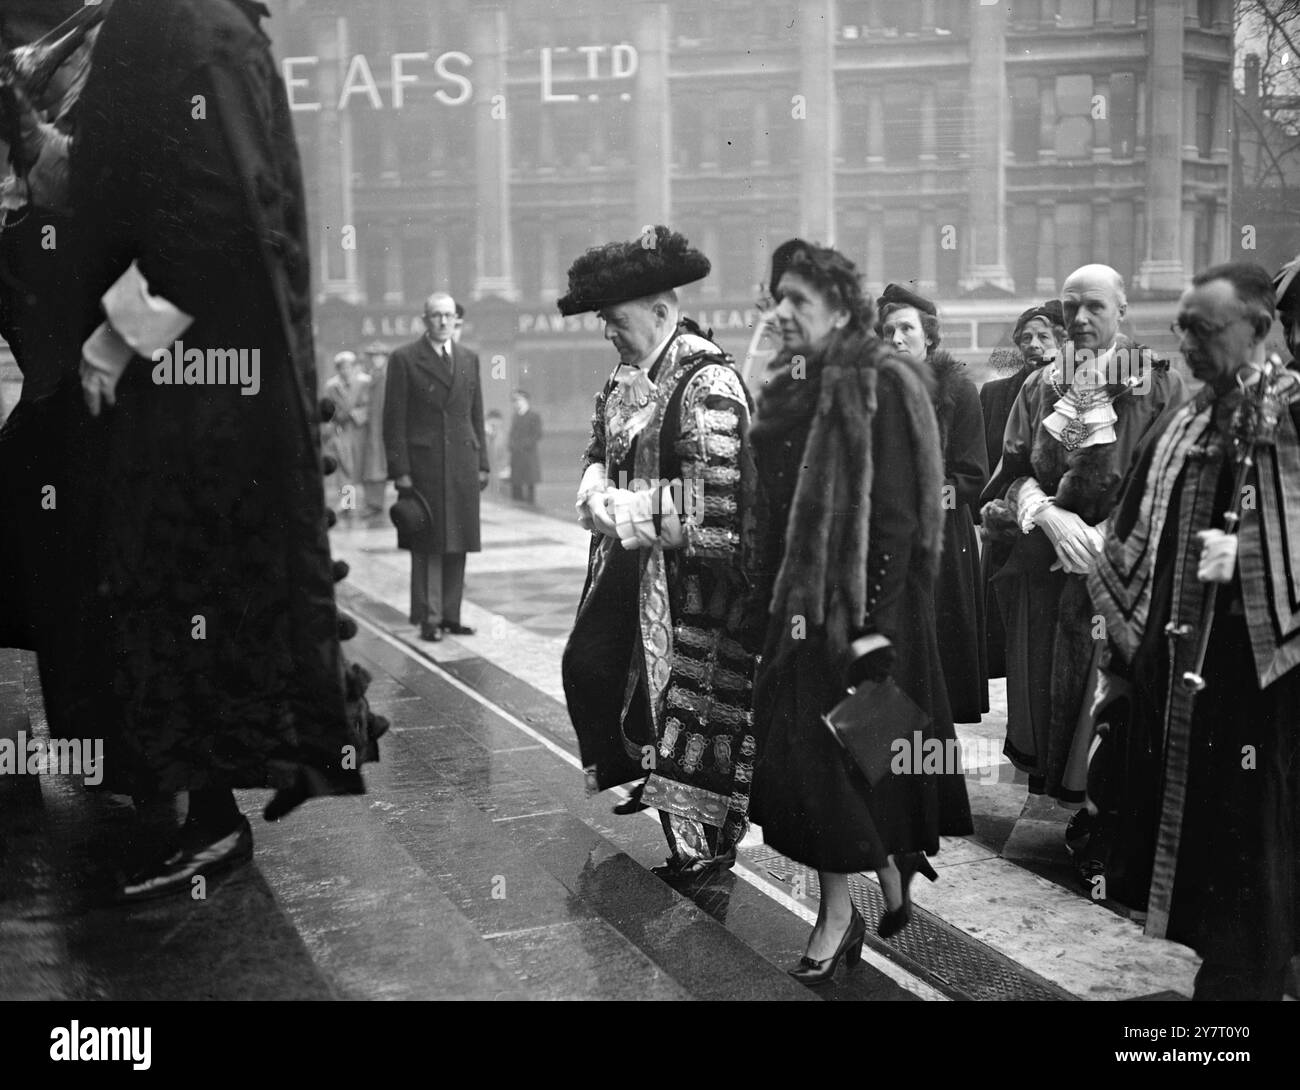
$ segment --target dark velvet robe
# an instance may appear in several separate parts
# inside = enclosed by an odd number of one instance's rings
[[[987,677],[991,679],[1004,677],[1006,672],[1006,637],[1004,620],[990,581],[1010,556],[1010,547],[1005,541],[985,540],[981,554],[981,583],[984,608],[984,625],[987,659]],[[985,382],[978,391],[984,421],[987,462],[990,473],[995,472],[1001,457],[1005,426],[1016,397],[1032,369],[1026,365],[1010,375]]]
[[[935,406],[943,448],[946,487],[944,538],[939,575],[934,594],[938,645],[953,721],[960,723],[977,723],[989,708],[983,598],[975,517],[980,495],[989,478],[982,413],[976,387],[960,373],[963,366],[945,352],[935,352],[929,362],[935,373]]]
[[[222,0],[116,0],[98,38],[71,156],[71,225],[64,236],[85,287],[68,300],[68,321],[79,344],[101,323],[100,298],[135,260],[154,292],[194,318],[181,338],[191,350],[242,349],[259,352],[260,390],[250,397],[236,384],[159,385],[151,360],[133,358],[116,386],[116,406],[93,418],[78,404],[67,434],[69,482],[59,504],[77,531],[61,651],[71,663],[66,731],[106,739],[104,787],[139,795],[214,787],[280,786],[302,794],[361,793],[364,785],[346,747],[364,745],[349,721],[323,500],[304,201],[298,157],[284,86],[254,4]]]
[[[1207,687],[1195,696],[1190,722],[1182,828],[1165,937],[1189,945],[1208,962],[1248,969],[1264,980],[1300,950],[1300,671],[1295,667],[1261,690],[1242,603],[1240,576],[1220,589],[1203,675]],[[1173,618],[1198,626],[1204,586],[1193,579],[1199,550],[1192,540],[1188,548],[1185,602],[1174,602],[1180,540],[1186,543],[1200,526],[1183,507],[1188,480],[1200,467],[1189,459],[1177,470],[1156,554],[1150,610],[1140,646],[1129,664],[1116,651],[1110,668],[1132,686],[1125,698],[1108,712],[1111,729],[1106,748],[1106,778],[1098,800],[1117,830],[1105,864],[1109,895],[1136,908],[1146,908],[1162,802],[1171,650],[1164,626]],[[1124,490],[1110,533],[1122,543],[1132,534],[1153,484],[1148,474],[1159,433],[1146,440]],[[1214,494],[1208,525],[1223,528],[1223,513],[1232,505],[1235,468],[1229,456],[1205,484]],[[1194,638],[1180,642],[1178,670],[1184,669]],[[1290,412],[1300,432],[1300,406]]]

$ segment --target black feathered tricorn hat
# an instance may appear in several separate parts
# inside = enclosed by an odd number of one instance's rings
[[[662,225],[657,225],[652,237],[648,232],[635,240],[614,242],[590,249],[574,261],[568,271],[568,293],[556,302],[560,313],[565,316],[591,311],[656,294],[703,278],[709,274],[711,265],[707,257],[690,246],[685,237]]]
[[[890,304],[913,307],[920,313],[937,316],[937,307],[932,301],[923,297],[896,283],[890,283],[885,288],[877,301],[877,311]]]

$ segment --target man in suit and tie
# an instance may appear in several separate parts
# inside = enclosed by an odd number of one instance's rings
[[[453,342],[457,307],[451,295],[439,292],[427,298],[424,309],[425,336],[394,351],[389,362],[383,428],[389,475],[401,492],[411,488],[426,500],[433,519],[428,532],[418,535],[412,548],[411,605],[410,622],[420,626],[422,640],[439,641],[444,630],[460,636],[474,633],[460,621],[466,553],[480,550],[479,493],[490,479],[477,354]]]

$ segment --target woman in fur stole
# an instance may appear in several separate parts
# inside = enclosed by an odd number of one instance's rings
[[[955,739],[936,643],[932,594],[942,540],[942,466],[936,422],[924,378],[916,369],[892,357],[872,332],[872,303],[863,295],[854,265],[834,250],[809,245],[792,255],[776,290],[783,347],[759,400],[751,436],[756,452],[760,493],[750,632],[763,632],[763,655],[755,686],[755,728],[760,740],[751,807],[769,845],[819,872],[821,908],[804,957],[791,975],[810,985],[830,979],[843,955],[856,965],[867,926],[850,899],[847,874],[875,869],[889,905],[877,931],[892,935],[910,919],[909,881],[917,872],[936,877],[925,856],[938,851],[940,835],[962,835],[972,831],[964,780],[960,774],[891,775],[873,789],[820,719],[856,681],[889,676],[930,718],[926,738]],[[862,654],[866,634],[887,636],[893,646]]]
[[[988,669],[983,596],[974,512],[989,477],[981,403],[975,385],[962,375],[965,366],[939,347],[940,333],[936,304],[896,284],[889,284],[877,301],[877,331],[900,358],[933,374],[932,396],[939,429],[944,472],[944,512],[943,545],[935,593],[936,625],[940,659],[954,722],[977,723],[988,709]]]

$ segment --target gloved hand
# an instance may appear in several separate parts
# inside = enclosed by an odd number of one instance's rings
[[[1197,536],[1203,544],[1197,571],[1198,581],[1225,584],[1231,582],[1234,575],[1238,550],[1238,536],[1218,529],[1209,529],[1198,532]]]
[[[102,408],[115,406],[115,388],[121,376],[134,354],[130,346],[113,329],[108,323],[104,321],[83,345],[80,374],[85,402],[92,416],[98,416]]]
[[[882,682],[888,679],[892,672],[896,659],[895,650],[890,640],[882,634],[872,632],[855,639],[850,647],[848,661],[843,672],[843,684],[845,688],[853,688],[867,681]]]
[[[1086,523],[1077,515],[1053,505],[1047,505],[1034,516],[1034,523],[1046,533],[1056,552],[1062,568],[1069,573],[1082,574],[1089,572],[1101,550],[1102,540],[1101,533]]]

